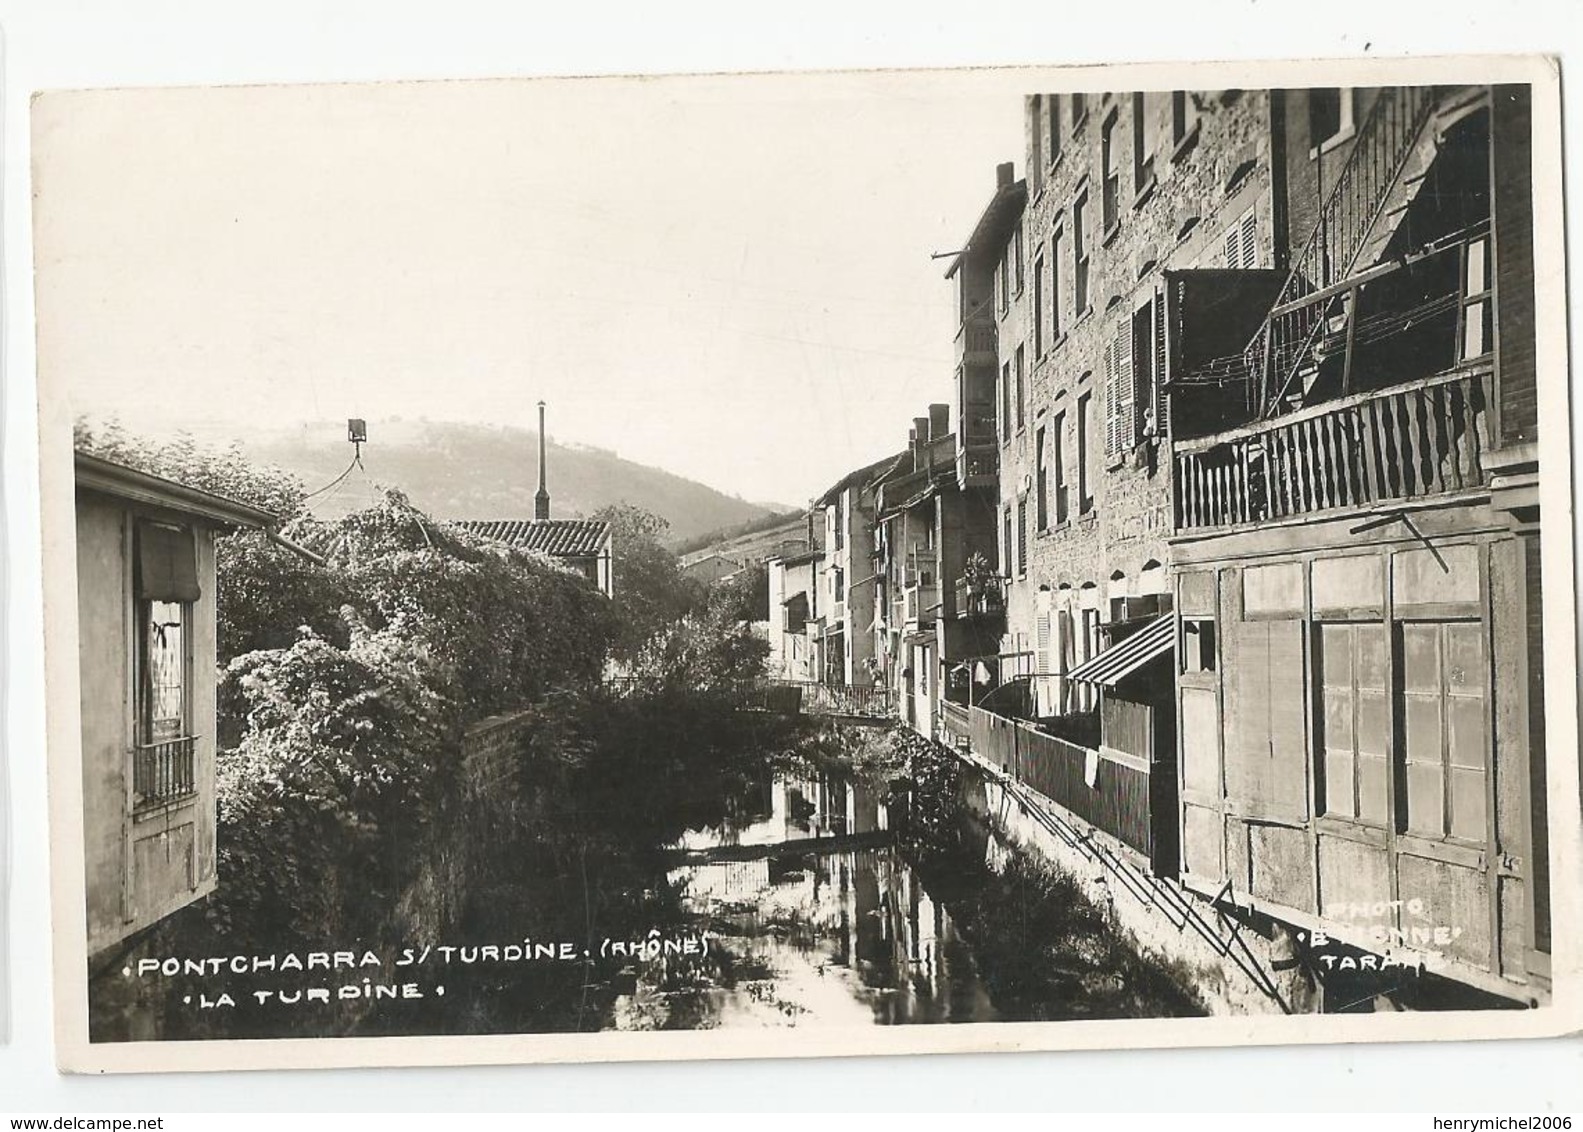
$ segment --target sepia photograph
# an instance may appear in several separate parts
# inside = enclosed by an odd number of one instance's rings
[[[1461,1038],[1556,1034],[1578,1026],[1576,700],[1572,576],[1556,70],[1543,60],[1485,60],[542,79],[49,91],[32,103],[33,206],[59,1062],[70,1071],[363,1065]]]

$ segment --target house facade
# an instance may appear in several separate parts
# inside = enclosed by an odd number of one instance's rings
[[[1287,194],[1288,270],[1245,351],[1217,368],[1240,379],[1235,416],[1173,435],[1174,514],[1171,547],[1183,645],[1180,669],[1182,879],[1201,891],[1228,891],[1253,908],[1369,950],[1414,953],[1461,983],[1528,1000],[1547,992],[1550,948],[1543,733],[1528,96],[1526,88],[1423,87],[1285,92],[1275,108]]]
[[[822,551],[809,548],[798,553],[771,558],[767,563],[768,602],[770,611],[768,669],[770,677],[804,683],[817,681],[819,669],[816,662],[814,640],[809,633],[809,624],[818,622]]]
[[[211,892],[216,887],[216,717],[217,661],[215,536],[240,527],[271,528],[276,519],[259,509],[78,452],[75,458],[81,732],[88,940],[88,954],[93,958]]]
[[[872,686],[876,681],[876,656],[873,631],[877,613],[875,556],[877,479],[896,462],[892,455],[846,474],[812,503],[811,512],[815,526],[823,530],[823,555],[817,559],[819,597],[808,624],[818,683],[845,686]]]

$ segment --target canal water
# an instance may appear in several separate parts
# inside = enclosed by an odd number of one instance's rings
[[[844,1026],[1003,1020],[948,907],[936,899],[903,852],[892,827],[894,797],[885,786],[841,773],[809,770],[775,772],[727,822],[688,832],[674,847],[684,860],[668,874],[686,911],[708,927],[709,962],[683,971],[662,962],[645,967],[631,993],[617,1000],[613,1021],[618,1028],[689,1027]]]

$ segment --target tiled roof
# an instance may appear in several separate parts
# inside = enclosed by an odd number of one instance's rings
[[[610,534],[610,523],[596,520],[551,519],[547,520],[479,520],[457,521],[455,525],[475,535],[521,549],[538,551],[559,557],[587,557],[597,555]]]

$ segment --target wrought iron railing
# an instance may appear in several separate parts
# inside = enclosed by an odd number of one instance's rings
[[[967,619],[992,616],[1005,612],[1005,579],[997,577],[985,577],[974,579],[962,577],[955,581],[955,611],[957,619]]]
[[[157,805],[182,798],[196,793],[195,757],[196,737],[188,735],[152,743],[134,745],[132,755],[134,804],[139,807]]]
[[[771,679],[766,682],[766,700],[781,704],[789,711],[799,711],[804,714],[886,718],[892,714],[891,690],[883,684],[865,685],[832,684],[784,679]],[[795,693],[797,704],[792,708],[787,692]]]

